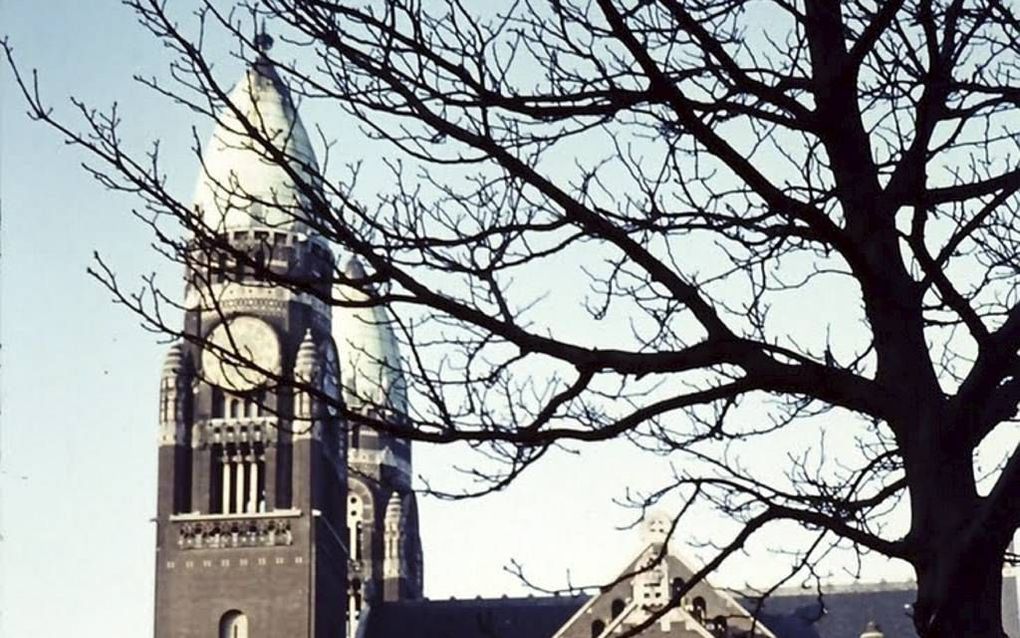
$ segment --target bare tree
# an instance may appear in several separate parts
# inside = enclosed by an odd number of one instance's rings
[[[119,116],[79,106],[85,127],[55,119],[30,80],[18,75],[32,114],[93,154],[93,174],[108,187],[136,194],[166,256],[199,273],[196,262],[240,264],[272,282],[309,292],[334,305],[387,303],[403,338],[414,408],[395,421],[344,408],[347,417],[421,441],[472,441],[500,464],[478,472],[488,490],[503,486],[555,445],[625,438],[654,455],[687,459],[670,484],[637,500],[641,506],[681,496],[675,528],[694,505],[708,504],[743,524],[705,569],[712,570],[768,525],[791,520],[818,534],[816,543],[801,549],[795,569],[806,569],[836,542],[910,562],[919,582],[913,622],[921,636],[1001,636],[1001,568],[1020,515],[1020,454],[1003,449],[1001,464],[982,480],[974,466],[978,445],[1015,423],[1020,383],[1017,239],[1020,27],[1014,6],[997,1],[521,0],[498,9],[472,9],[463,1],[350,3],[325,0],[274,0],[225,12],[219,3],[200,3],[193,26],[183,26],[156,0],[129,0],[144,26],[176,54],[172,85],[141,79],[170,99],[220,121],[234,117],[262,154],[291,173],[309,203],[307,223],[368,267],[364,278],[338,268],[332,282],[374,292],[358,303],[267,268],[253,253],[231,246],[182,199],[165,190],[157,153],[135,158],[120,145]],[[219,30],[237,40],[239,56],[269,60],[295,96],[330,103],[374,139],[389,144],[390,190],[372,198],[359,193],[357,167],[342,179],[282,150],[266,129],[230,104],[203,46],[207,32]],[[736,460],[733,450],[822,419],[859,443],[852,458],[826,458],[821,443],[784,459],[785,477]],[[155,330],[177,333],[160,309],[177,298],[155,288],[131,294],[100,261],[95,274]],[[266,17],[284,44],[271,52],[253,42],[253,21]],[[909,531],[894,535],[887,523],[900,502],[909,513]],[[821,320],[824,303],[841,308],[839,320]]]

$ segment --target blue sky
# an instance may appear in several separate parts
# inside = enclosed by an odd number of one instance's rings
[[[29,122],[4,66],[0,120],[0,184],[3,210],[0,309],[2,429],[0,433],[0,580],[0,634],[8,638],[43,638],[65,634],[68,621],[79,638],[147,635],[151,626],[156,440],[156,397],[163,346],[85,274],[97,250],[128,283],[153,270],[170,283],[178,277],[150,247],[148,231],[130,216],[132,199],[105,191],[78,167],[84,157],[42,126]],[[578,455],[557,454],[505,493],[468,503],[422,502],[427,594],[435,597],[516,594],[524,590],[501,568],[515,557],[541,582],[561,585],[568,569],[575,584],[611,577],[638,548],[638,533],[613,529],[630,519],[613,501],[626,485],[650,481],[668,468],[645,469],[644,457],[629,448],[599,446]],[[113,0],[7,0],[0,22],[24,68],[38,67],[44,97],[65,114],[70,94],[102,109],[117,101],[125,118],[124,133],[136,149],[151,139],[162,139],[171,187],[188,192],[198,169],[189,150],[191,117],[133,83],[131,75],[164,74],[166,55],[135,22],[132,13]],[[441,478],[460,457],[457,449],[417,447],[417,470]],[[768,569],[761,563],[731,572],[735,580]],[[874,578],[904,574],[877,564]],[[57,614],[62,621],[49,632],[40,622]],[[308,125],[328,123],[328,113],[316,111]]]

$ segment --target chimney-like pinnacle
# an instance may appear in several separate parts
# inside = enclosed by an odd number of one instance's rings
[[[398,520],[402,517],[403,509],[402,498],[398,492],[393,492],[389,499],[386,507],[385,516],[387,520]]]
[[[295,370],[299,372],[304,372],[314,370],[318,364],[318,354],[310,328],[306,331],[298,350],[295,361]]]

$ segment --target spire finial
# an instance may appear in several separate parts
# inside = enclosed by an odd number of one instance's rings
[[[274,41],[272,37],[267,32],[265,20],[263,20],[260,31],[255,37],[254,42],[255,47],[260,54],[260,55],[264,55],[272,48]]]

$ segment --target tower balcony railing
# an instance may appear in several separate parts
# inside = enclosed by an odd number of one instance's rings
[[[176,532],[178,547],[182,549],[204,549],[249,548],[284,546],[293,545],[293,521],[302,515],[301,509],[286,509],[263,512],[216,514],[188,513],[169,516],[169,523]]]
[[[192,439],[194,447],[202,447],[215,444],[238,443],[261,443],[265,445],[273,445],[277,442],[281,424],[281,420],[275,416],[212,418],[200,421],[194,425]]]

